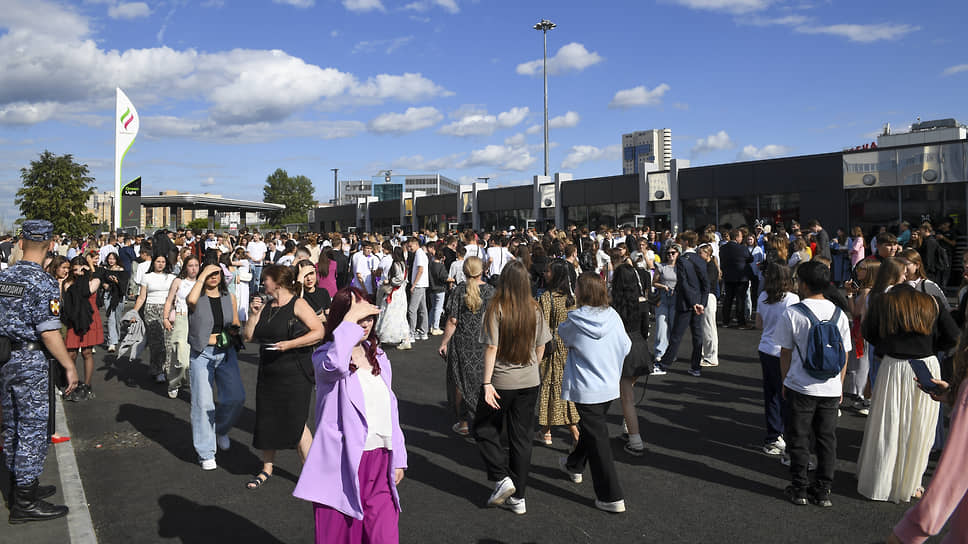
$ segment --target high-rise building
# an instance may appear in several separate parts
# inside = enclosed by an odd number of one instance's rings
[[[403,192],[416,190],[423,191],[427,195],[457,193],[459,189],[459,184],[451,179],[439,174],[390,175],[390,181],[386,182],[386,175],[381,173],[368,180],[365,179],[339,182],[339,204],[356,204],[358,198],[374,196],[381,200],[396,200],[400,198]]]
[[[86,203],[89,212],[95,216],[95,223],[100,224],[105,223],[111,226],[113,218],[114,191],[103,191],[101,192],[96,192],[89,197]]]
[[[623,158],[623,174],[636,174],[643,170],[642,163],[656,164],[659,170],[669,170],[672,158],[671,141],[671,129],[653,129],[625,134],[622,135]]]

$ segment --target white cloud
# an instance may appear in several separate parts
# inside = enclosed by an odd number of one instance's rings
[[[459,137],[489,135],[501,128],[510,128],[522,122],[530,112],[528,107],[515,107],[505,112],[502,112],[495,116],[473,106],[464,106],[450,115],[457,120],[446,125],[440,129],[440,133]]]
[[[361,41],[354,45],[352,53],[370,52],[383,48],[386,54],[391,54],[396,50],[410,42],[414,39],[413,35],[405,36],[391,39],[373,40],[367,40]]]
[[[347,10],[359,13],[374,11],[387,11],[381,0],[343,0],[342,3]]]
[[[568,111],[565,115],[553,117],[554,118],[549,119],[549,129],[571,128],[577,126],[580,120],[580,117],[578,113],[573,111]],[[527,134],[537,134],[543,132],[543,124],[533,125],[527,129]]]
[[[586,162],[602,160],[613,160],[617,161],[621,156],[621,146],[617,144],[601,148],[589,145],[573,145],[560,166],[564,169],[573,169]]]
[[[526,137],[524,133],[517,133],[504,139],[504,144],[507,146],[511,146],[518,147],[526,145]]]
[[[4,74],[0,90],[0,124],[34,124],[52,119],[89,123],[113,106],[114,86],[125,88],[141,110],[161,101],[169,106],[185,102],[203,105],[203,117],[189,122],[201,125],[201,133],[221,137],[231,129],[218,130],[214,125],[254,126],[293,118],[308,107],[335,104],[344,107],[381,104],[388,101],[417,102],[453,94],[418,73],[380,74],[362,80],[353,74],[330,67],[321,67],[279,50],[236,49],[229,51],[201,52],[191,49],[176,50],[167,46],[124,50],[104,50],[92,34],[88,19],[67,8],[42,0],[7,1],[0,19],[0,47],[0,73]]]
[[[430,9],[434,6],[440,7],[452,14],[460,13],[460,8],[455,0],[419,0],[407,4],[402,8],[405,10],[410,10],[420,12],[424,12]]]
[[[943,72],[943,76],[948,76],[956,74],[962,72],[968,71],[968,64],[960,64],[962,65],[957,65],[946,68]]]
[[[684,111],[688,111],[689,109],[689,104],[687,103],[677,102],[673,104],[673,108]]]
[[[747,13],[765,10],[774,0],[673,0],[674,2],[687,8],[694,9],[712,11],[721,11],[733,13]]]
[[[326,140],[352,137],[364,131],[366,125],[358,121],[290,121],[283,124],[264,122],[234,125],[219,124],[209,119],[192,119],[169,116],[143,116],[141,129],[149,139],[168,138],[237,143],[250,143],[263,142],[286,138],[316,138]]]
[[[201,184],[199,185],[206,186],[212,186],[216,183],[214,177],[209,177],[199,183]]]
[[[597,52],[590,52],[580,43],[572,42],[560,48],[557,53],[547,59],[548,75],[556,75],[571,71],[581,71],[604,60]],[[543,70],[543,59],[538,59],[520,64],[516,67],[516,72],[521,75],[541,75]]]
[[[386,113],[378,116],[369,122],[368,129],[375,133],[389,133],[400,134],[420,130],[431,127],[443,119],[443,115],[434,107],[426,107],[416,108],[410,107],[403,113]]]
[[[274,3],[288,5],[299,8],[307,8],[311,7],[315,4],[315,0],[273,0]]]
[[[485,166],[497,168],[501,170],[507,170],[524,171],[528,169],[538,160],[532,156],[527,147],[508,145],[487,145],[485,148],[471,151],[468,158],[458,163],[457,168],[466,168],[480,166]]]
[[[910,33],[920,30],[920,27],[906,24],[881,23],[883,24],[845,24],[823,25],[807,25],[797,26],[794,30],[799,33],[808,34],[825,34],[845,37],[852,42],[868,43],[885,40],[896,40]]]
[[[629,108],[639,106],[650,106],[660,104],[664,94],[670,90],[670,85],[663,83],[652,89],[648,89],[644,86],[639,86],[629,89],[617,91],[609,105],[610,108]]]
[[[735,146],[726,131],[722,130],[717,133],[712,134],[704,138],[697,139],[695,144],[691,151],[694,156],[706,153],[734,148]]]
[[[419,155],[401,157],[391,162],[391,168],[398,169],[424,171],[436,171],[450,169],[455,167],[460,157],[459,153],[433,159],[429,159]]]
[[[760,148],[750,145],[745,146],[741,152],[737,156],[738,160],[760,160],[772,158],[788,154],[792,151],[792,148],[782,145],[770,144]]]
[[[146,17],[151,14],[151,10],[147,4],[143,2],[130,2],[126,3],[121,3],[108,7],[108,16],[113,19],[132,19],[142,17]]]

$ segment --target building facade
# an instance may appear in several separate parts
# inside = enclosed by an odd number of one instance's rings
[[[634,174],[651,169],[656,170],[669,170],[672,158],[671,135],[671,129],[652,129],[654,130],[639,131],[622,135],[623,171],[624,175]],[[642,163],[646,163],[652,166],[647,166]]]
[[[338,200],[341,205],[356,204],[360,199],[368,197],[376,197],[379,201],[400,199],[403,193],[409,191],[423,191],[425,195],[449,194],[458,192],[459,184],[451,179],[439,174],[393,175],[388,176],[382,173],[367,179],[342,181],[337,184],[340,191]]]

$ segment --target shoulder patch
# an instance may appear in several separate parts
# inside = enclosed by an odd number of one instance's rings
[[[26,285],[16,283],[4,282],[0,282],[0,297],[11,298],[22,298],[26,291]]]
[[[56,317],[59,317],[60,313],[60,303],[59,299],[50,299],[49,306],[51,314]]]

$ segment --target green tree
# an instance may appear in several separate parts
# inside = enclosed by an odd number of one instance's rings
[[[86,203],[95,191],[93,186],[94,178],[90,176],[87,165],[75,163],[71,154],[55,155],[46,149],[38,159],[30,162],[30,167],[21,169],[22,188],[17,191],[15,201],[25,219],[45,219],[52,222],[56,233],[67,233],[73,237],[94,233],[96,217],[88,211]]]
[[[273,224],[304,223],[308,222],[308,212],[315,204],[313,196],[314,188],[310,179],[302,175],[290,177],[284,169],[278,169],[267,177],[264,189],[264,202],[271,203],[284,204],[287,208],[279,212],[271,212],[267,214],[268,221]]]

